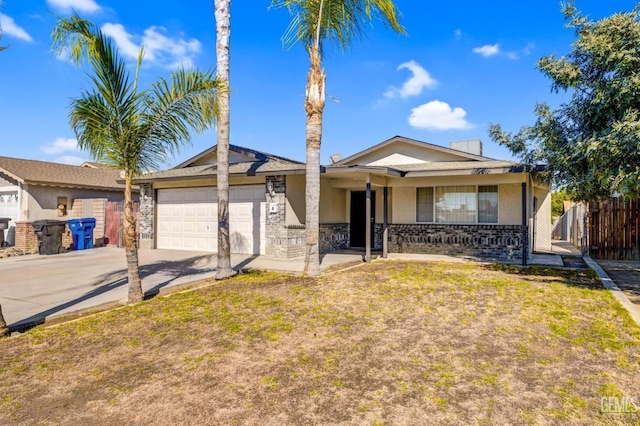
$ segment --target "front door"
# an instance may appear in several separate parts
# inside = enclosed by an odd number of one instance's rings
[[[351,194],[350,231],[350,246],[353,248],[364,248],[366,244],[366,227],[368,223],[371,230],[371,246],[374,247],[374,236],[375,210],[375,192],[371,190],[371,217],[367,221],[366,212],[366,191],[352,191]]]

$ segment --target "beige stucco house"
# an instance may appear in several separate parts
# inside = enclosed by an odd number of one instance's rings
[[[528,170],[514,162],[491,159],[483,156],[481,141],[454,142],[451,147],[444,147],[397,136],[321,168],[320,221],[321,252],[350,248],[408,253],[434,253],[517,260],[534,250],[548,250],[550,246],[550,186],[539,179],[540,166]],[[305,164],[247,148],[230,146],[230,229],[233,252],[290,258],[304,255],[304,206]],[[214,147],[172,169],[145,175],[137,180],[141,187],[139,226],[142,248],[194,249],[215,251],[217,243],[216,152]]]
[[[104,229],[104,206],[107,201],[121,201],[123,197],[124,185],[118,183],[119,171],[93,163],[87,163],[82,166],[76,166],[50,162],[4,157],[0,157],[0,218],[10,218],[9,229],[5,230],[7,241],[24,243],[25,236],[21,233],[32,233],[31,223],[36,220],[45,219],[65,220],[76,217],[95,217],[98,222],[93,237],[100,238]]]

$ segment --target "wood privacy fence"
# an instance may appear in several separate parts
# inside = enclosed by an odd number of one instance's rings
[[[120,247],[123,246],[122,228],[123,210],[124,202],[114,201],[116,202],[107,202],[105,212],[105,234],[104,245],[111,245]],[[138,206],[138,202],[133,202],[133,209],[134,215],[137,219]]]
[[[609,200],[598,202],[590,202],[588,210],[589,214],[588,228],[589,244],[589,253],[592,258],[619,260],[640,260],[640,199],[632,200],[624,200],[617,197]]]

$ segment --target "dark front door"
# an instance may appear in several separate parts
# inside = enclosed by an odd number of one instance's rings
[[[367,221],[366,212],[366,191],[353,191],[351,194],[350,230],[350,246],[354,248],[364,248],[366,244],[366,227],[368,223],[371,230],[371,246],[374,247],[374,239],[373,226],[375,222],[375,192],[371,190],[371,217]]]

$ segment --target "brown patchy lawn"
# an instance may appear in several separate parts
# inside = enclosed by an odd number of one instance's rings
[[[640,330],[588,271],[566,271],[455,263],[378,262],[316,279],[273,274],[245,274],[205,289],[152,299],[138,305],[46,329],[35,329],[21,336],[0,341],[0,424],[127,425],[285,425],[318,424],[370,425],[535,424],[639,424],[639,413],[617,414],[601,413],[601,397],[628,397],[640,406]]]

